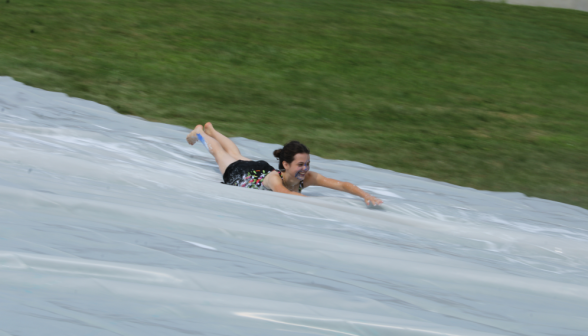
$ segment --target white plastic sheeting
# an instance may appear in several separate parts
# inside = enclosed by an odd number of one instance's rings
[[[547,7],[569,9],[583,11],[588,11],[588,0],[483,0],[481,1],[498,2],[505,3],[513,5],[521,5],[543,7]]]
[[[235,335],[239,336],[348,335],[472,336],[493,335],[588,335],[588,210],[518,194],[479,191],[376,168],[355,162],[326,160],[312,155],[312,169],[331,177],[355,183],[386,201],[381,208],[367,208],[361,199],[335,191],[311,187],[305,190],[306,198],[223,185],[213,158],[200,143],[191,148],[186,142],[187,129],[119,115],[107,106],[29,87],[6,77],[0,77],[0,335]],[[270,152],[279,146],[238,138],[236,142],[246,156],[275,164]]]

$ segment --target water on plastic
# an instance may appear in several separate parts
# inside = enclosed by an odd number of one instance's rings
[[[486,192],[379,169],[356,162],[328,160],[312,156],[312,169],[330,177],[351,182],[384,200],[382,208],[369,208],[357,197],[335,191],[312,187],[304,190],[308,198],[222,185],[214,159],[200,143],[190,147],[186,142],[187,129],[121,115],[106,106],[26,86],[7,77],[0,77],[0,335],[234,335],[238,336],[351,335],[470,336],[493,335],[588,335],[588,210],[513,193]],[[276,164],[270,153],[279,146],[236,137],[243,155]]]

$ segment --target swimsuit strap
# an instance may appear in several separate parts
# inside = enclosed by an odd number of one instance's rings
[[[299,192],[300,194],[303,188],[303,182],[305,181],[301,181],[299,185]],[[282,180],[283,180],[282,171],[278,170],[278,172]]]

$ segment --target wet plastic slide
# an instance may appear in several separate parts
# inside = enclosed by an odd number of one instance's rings
[[[103,105],[25,86],[7,77],[0,77],[0,336],[75,335],[176,336],[193,335],[276,336],[317,335],[489,336],[494,335],[588,335],[588,211],[574,206],[527,197],[521,194],[478,191],[376,168],[355,162],[326,160],[312,155],[312,169],[331,177],[355,183],[386,201],[380,209],[367,208],[361,199],[331,190],[310,187],[304,191],[308,198],[222,185],[214,160],[202,145],[189,146],[184,139],[189,130],[121,115]],[[236,138],[244,155],[276,163],[270,153],[279,146]]]
[[[513,5],[522,5],[529,6],[546,7],[559,8],[575,10],[584,11],[588,11],[588,0],[482,0],[484,1],[497,2],[501,2]]]

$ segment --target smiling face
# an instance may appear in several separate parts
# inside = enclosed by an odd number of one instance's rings
[[[295,177],[300,180],[304,180],[305,177],[310,168],[310,155],[305,153],[300,153],[295,155],[293,160],[291,163],[283,162],[284,167],[286,172],[290,175]]]

